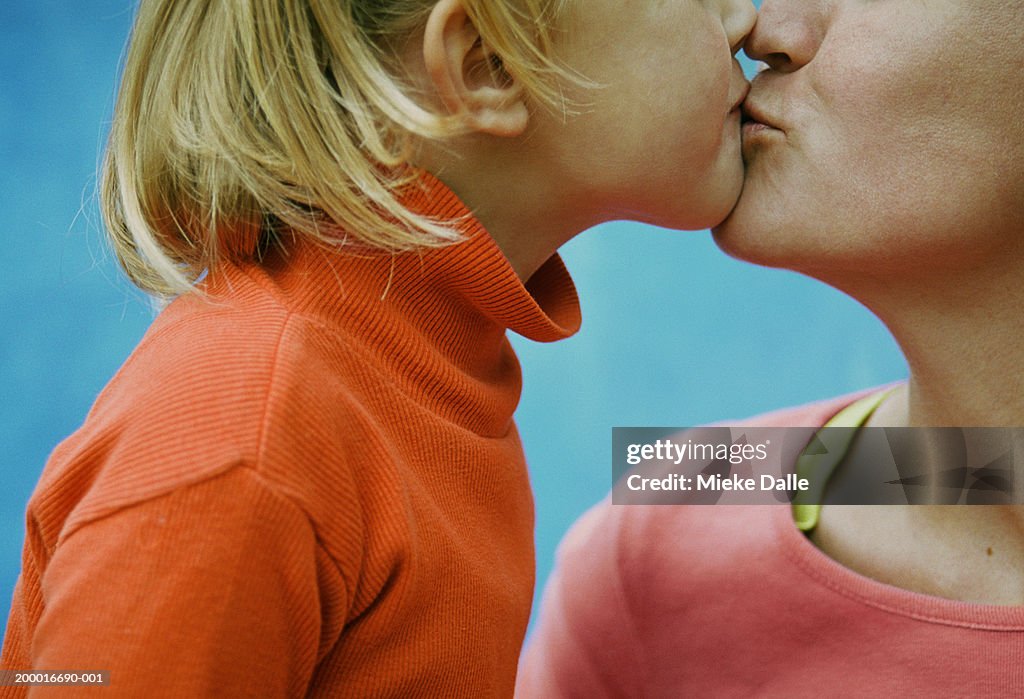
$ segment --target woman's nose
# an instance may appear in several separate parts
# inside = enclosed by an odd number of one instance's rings
[[[744,50],[752,59],[762,61],[771,68],[783,72],[793,72],[810,62],[815,56],[826,33],[829,15],[835,0],[763,0],[756,25],[745,43]]]

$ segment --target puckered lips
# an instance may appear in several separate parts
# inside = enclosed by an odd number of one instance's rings
[[[735,97],[731,100],[730,114],[742,109],[742,106],[750,91],[750,83],[743,81],[740,88],[736,91],[737,93]]]
[[[748,95],[741,107],[742,117],[741,121],[744,138],[772,132],[785,132],[779,124],[779,120],[755,99]]]

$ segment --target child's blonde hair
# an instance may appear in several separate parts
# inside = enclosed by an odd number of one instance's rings
[[[436,139],[457,133],[459,124],[419,107],[403,83],[397,63],[397,48],[423,25],[436,0],[141,0],[128,50],[103,169],[101,192],[103,215],[118,258],[129,278],[145,291],[165,298],[187,292],[221,254],[253,254],[278,230],[289,230],[330,244],[343,235],[377,248],[396,251],[458,240],[451,222],[433,220],[403,208],[398,197],[411,172],[404,165],[410,134]],[[541,104],[560,106],[559,78],[575,78],[553,59],[551,27],[565,0],[461,0],[486,45],[499,56],[505,69]]]

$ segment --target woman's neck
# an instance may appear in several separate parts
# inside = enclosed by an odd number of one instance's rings
[[[861,286],[853,294],[884,320],[906,356],[910,372],[909,382],[891,393],[866,424],[873,427],[944,426],[1024,427],[1024,316],[1024,269],[1013,274],[1008,272],[947,277],[929,287],[919,282],[887,282],[867,291]],[[1024,507],[1015,505],[939,506],[907,505],[882,507],[860,506],[825,507],[812,541],[829,556],[863,575],[916,592],[972,602],[1008,605],[1024,605],[1024,588],[1018,575],[1024,556]],[[1014,455],[1015,483],[1022,483],[1021,457]]]
[[[876,313],[890,329],[907,359],[910,376],[905,392],[898,392],[880,409],[875,422],[892,426],[963,426],[1024,427],[1024,269],[1001,270],[988,270],[934,281],[929,289],[919,280],[912,283],[889,282],[875,293],[857,294],[858,298]]]
[[[910,370],[909,382],[891,393],[866,424],[873,427],[951,426],[956,427],[1024,427],[1024,283],[1024,272],[992,274],[985,278],[951,279],[930,289],[893,284],[875,296],[859,297],[882,318],[903,350]],[[977,549],[985,541],[1000,541],[1000,552],[1016,551],[1018,556],[1024,556],[1024,507],[1017,505],[965,507],[930,507],[908,506],[897,513],[919,538],[930,532],[964,551]],[[1022,483],[1021,456],[1015,455],[1013,466],[1018,484]]]

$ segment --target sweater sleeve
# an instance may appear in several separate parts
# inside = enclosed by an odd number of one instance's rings
[[[316,537],[308,520],[295,504],[270,490],[251,469],[236,466],[224,473],[88,522],[59,542],[42,577],[43,612],[30,644],[33,669],[110,671],[110,685],[93,689],[105,697],[303,696],[314,669],[320,636]],[[31,696],[66,696],[67,687],[36,688]]]
[[[594,508],[576,523],[559,546],[555,568],[547,583],[537,623],[521,658],[516,689],[516,699],[600,698],[642,696],[636,685],[643,675],[643,659],[623,585],[619,549],[619,525],[616,509],[606,500]]]

